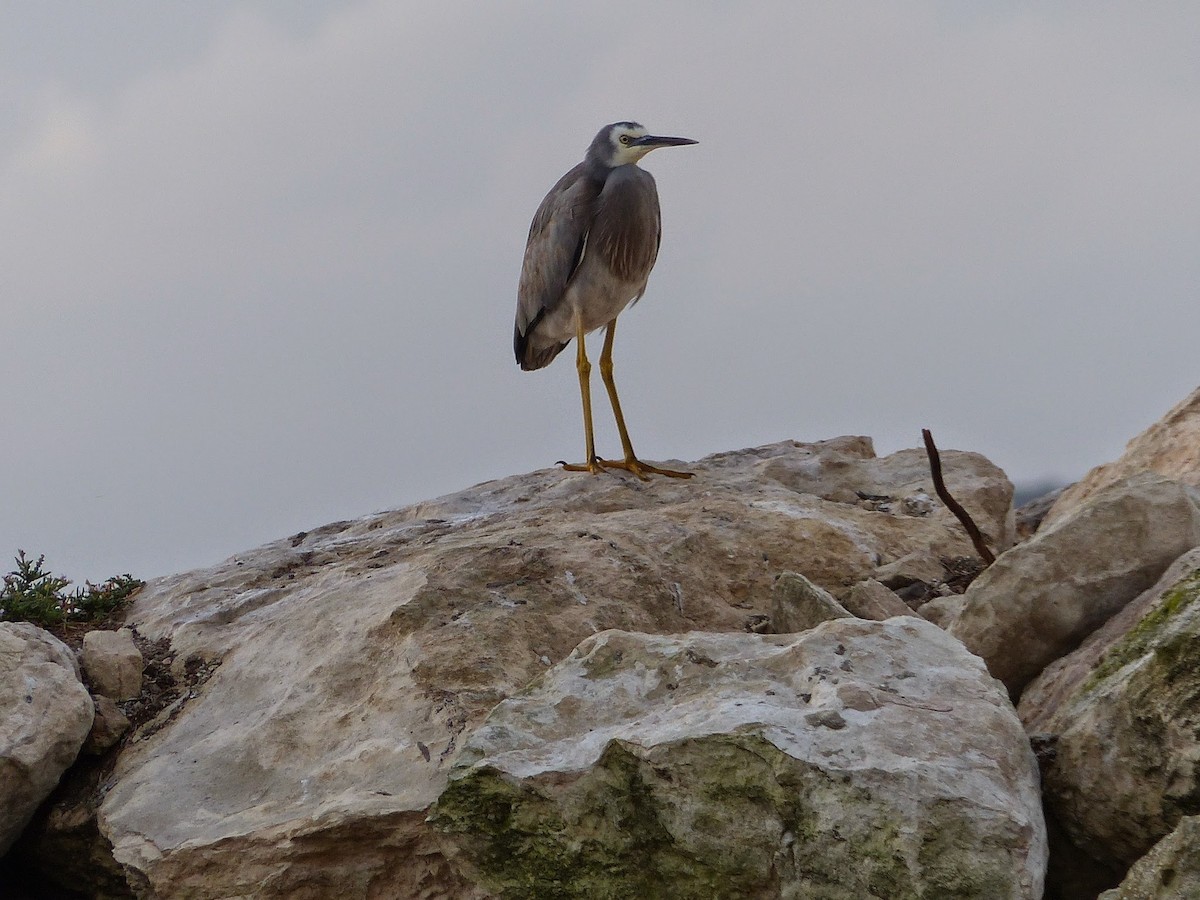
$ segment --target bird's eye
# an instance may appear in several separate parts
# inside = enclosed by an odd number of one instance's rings
[[[621,135],[620,142],[624,145],[628,145],[631,141],[631,137],[628,135]]]

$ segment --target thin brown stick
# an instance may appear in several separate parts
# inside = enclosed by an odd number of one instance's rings
[[[956,517],[970,536],[976,550],[986,565],[992,564],[996,558],[987,546],[980,531],[968,513],[950,494],[943,479],[940,455],[929,429],[922,429],[922,433],[935,489],[938,496],[945,505]]]

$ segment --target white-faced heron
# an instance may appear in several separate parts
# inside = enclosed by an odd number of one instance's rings
[[[637,122],[618,122],[600,129],[581,162],[559,179],[540,204],[531,225],[519,284],[514,339],[515,356],[524,371],[546,367],[574,337],[577,342],[577,366],[584,416],[586,461],[579,465],[562,463],[565,470],[598,473],[607,468],[626,469],[644,480],[650,473],[687,479],[691,473],[656,468],[637,459],[626,429],[612,373],[612,349],[616,319],[624,309],[642,297],[661,242],[660,206],[654,179],[636,163],[654,148],[698,143],[692,139],[651,135]],[[585,353],[585,335],[603,326],[607,326],[599,367],[612,406],[624,453],[623,461],[603,460],[595,454],[590,395],[590,364]]]

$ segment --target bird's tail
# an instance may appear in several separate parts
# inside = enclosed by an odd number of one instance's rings
[[[566,347],[568,343],[554,343],[547,345],[540,345],[531,340],[533,331],[532,327],[524,334],[517,325],[514,329],[514,351],[516,360],[524,371],[530,371],[546,367]]]

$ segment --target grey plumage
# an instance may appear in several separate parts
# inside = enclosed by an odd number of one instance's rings
[[[611,345],[614,322],[619,314],[643,295],[662,237],[659,201],[654,178],[636,164],[645,154],[658,147],[694,144],[695,140],[650,135],[636,122],[618,122],[601,129],[587,150],[584,160],[561,177],[540,204],[531,224],[519,283],[513,353],[524,371],[547,366],[573,338],[580,342],[577,362],[583,396],[589,460],[584,466],[594,472],[602,466],[680,475],[640,464],[634,458],[611,380]],[[601,366],[626,452],[626,465],[596,459],[592,445],[590,399],[586,378],[590,370],[583,348],[583,336],[603,326],[609,326]]]

